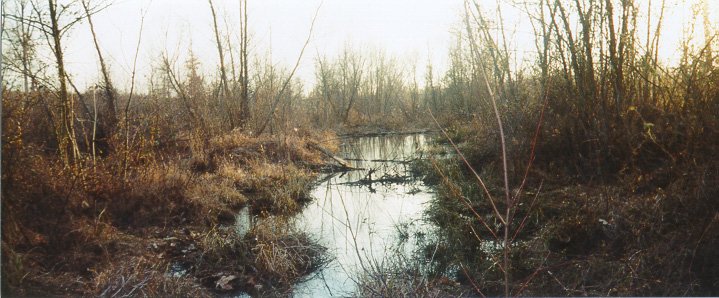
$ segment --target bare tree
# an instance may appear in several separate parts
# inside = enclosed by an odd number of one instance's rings
[[[55,58],[57,70],[57,77],[59,84],[59,97],[61,105],[61,115],[60,113],[62,131],[59,134],[59,146],[60,154],[66,166],[70,166],[71,157],[67,150],[67,146],[71,144],[72,153],[72,157],[75,161],[80,156],[75,137],[73,114],[73,99],[68,94],[64,59],[62,43],[62,29],[59,24],[59,18],[62,12],[58,10],[58,5],[56,1],[48,0],[50,25],[48,37],[52,39],[52,48]]]
[[[306,39],[294,66],[288,77],[287,77],[280,90],[276,96],[271,106],[268,114],[265,119],[259,127],[255,135],[261,135],[266,128],[269,122],[273,119],[275,111],[279,102],[281,99],[283,94],[289,85],[299,65],[302,58],[305,50],[311,39],[314,28],[315,22],[319,13],[321,5],[318,7],[312,20],[307,39]]]
[[[240,3],[240,75],[240,107],[241,113],[240,118],[240,127],[244,128],[247,124],[251,116],[249,97],[249,75],[248,68],[249,64],[248,55],[248,44],[249,40],[248,31],[248,25],[247,0],[241,0]]]
[[[191,122],[196,128],[201,130],[205,128],[204,120],[198,112],[187,89],[174,69],[174,59],[171,60],[165,52],[162,57],[162,70],[171,88],[178,96],[187,114],[190,118]],[[193,61],[194,57],[192,53],[190,53],[189,63],[187,65],[191,72],[194,69],[196,61]],[[197,75],[190,74],[190,78],[196,78]]]
[[[38,79],[38,72],[42,71],[42,66],[36,64],[36,50],[37,46],[35,39],[36,28],[31,24],[30,7],[30,3],[26,0],[21,0],[16,3],[12,12],[6,12],[5,9],[7,5],[3,5],[3,41],[7,40],[8,44],[4,44],[3,48],[9,47],[9,50],[3,52],[3,78],[4,80],[6,70],[19,74],[22,78],[24,92],[27,93],[36,86]],[[8,17],[13,20],[13,27],[6,28],[5,21]]]
[[[103,89],[107,106],[107,129],[109,133],[112,133],[117,123],[116,108],[117,96],[110,77],[109,71],[101,50],[97,37],[92,19],[92,15],[90,5],[90,0],[82,0],[81,3],[83,7],[90,29],[100,65],[104,83]],[[98,11],[95,8],[94,13]]]
[[[347,124],[349,115],[355,101],[358,96],[359,89],[363,79],[363,68],[364,62],[358,53],[353,53],[346,47],[342,55],[341,63],[340,67],[341,67],[343,82],[343,98],[346,98],[347,104],[343,117],[343,121]]]
[[[96,13],[98,9],[90,9],[84,14],[77,10],[75,2],[60,5],[56,0],[49,0],[43,4],[39,1],[20,2],[23,13],[11,16],[5,15],[17,22],[22,24],[22,28],[18,28],[21,37],[20,50],[20,66],[16,68],[23,77],[23,84],[26,91],[35,87],[39,87],[40,83],[53,89],[58,101],[57,117],[49,117],[58,122],[52,124],[57,141],[59,154],[66,167],[78,161],[80,153],[75,133],[75,101],[76,95],[69,92],[70,78],[66,71],[63,49],[63,42],[65,34],[75,25],[84,20],[86,16]],[[44,78],[38,75],[38,68],[33,66],[35,46],[31,36],[35,29],[44,35],[44,39],[54,58],[53,64],[56,70],[55,79]],[[54,114],[54,108],[46,100],[45,105],[49,116]],[[78,91],[78,96],[86,114],[90,115]],[[26,8],[32,11],[33,16],[25,15]],[[25,83],[29,80],[30,84]]]
[[[220,65],[220,76],[222,88],[224,92],[224,97],[230,97],[231,95],[226,72],[224,56],[224,51],[217,22],[217,18],[214,6],[212,0],[208,0],[213,20],[213,26]]]
[[[326,57],[320,57],[318,53],[316,60],[315,75],[317,82],[316,87],[316,91],[329,107],[325,106],[322,110],[324,114],[324,119],[325,123],[329,122],[331,116],[338,114],[338,111],[333,100],[333,96],[335,81],[333,70],[330,63]]]

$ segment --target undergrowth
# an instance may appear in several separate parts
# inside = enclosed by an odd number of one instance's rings
[[[248,207],[265,217],[274,214],[290,215],[299,211],[314,177],[310,169],[325,162],[321,153],[307,146],[308,142],[318,143],[317,137],[332,138],[332,134],[250,137],[237,131],[204,140],[198,136],[190,137],[190,143],[177,143],[161,149],[156,142],[138,142],[138,148],[131,154],[118,150],[94,160],[89,156],[73,162],[70,168],[29,138],[21,123],[3,116],[3,240],[3,293],[22,296],[50,295],[133,296],[209,296],[241,290],[258,293],[287,291],[291,283],[321,266],[324,251],[305,235],[278,224],[272,229],[259,225],[252,230],[252,236],[240,237],[231,228],[239,208]],[[177,268],[183,268],[183,274],[174,274]]]

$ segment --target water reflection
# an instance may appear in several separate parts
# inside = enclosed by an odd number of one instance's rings
[[[325,296],[349,296],[355,289],[355,278],[369,265],[383,262],[387,256],[398,253],[408,256],[416,247],[415,241],[405,241],[411,237],[425,233],[430,227],[421,220],[423,211],[432,196],[429,188],[411,174],[409,161],[421,157],[419,151],[427,146],[428,138],[424,135],[404,135],[400,136],[364,137],[348,140],[342,149],[343,157],[362,170],[327,176],[313,191],[314,199],[296,219],[296,226],[316,237],[324,245],[335,260],[313,277],[295,287],[294,294],[298,296],[318,297]]]
[[[256,221],[255,217],[251,213],[249,207],[243,208],[237,213],[235,223],[235,227],[239,236],[244,237],[251,229],[254,225],[255,220]]]

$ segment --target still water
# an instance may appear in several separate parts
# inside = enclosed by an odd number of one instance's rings
[[[351,296],[356,289],[356,280],[370,264],[381,264],[390,257],[399,254],[409,257],[418,246],[416,238],[433,229],[430,225],[422,220],[423,213],[433,195],[432,190],[411,172],[411,161],[422,157],[422,151],[430,141],[428,136],[421,134],[388,136],[364,137],[345,139],[341,149],[341,156],[362,170],[331,174],[319,178],[320,183],[312,190],[313,200],[295,220],[295,225],[301,230],[307,232],[328,249],[327,254],[334,260],[303,282],[296,285],[292,294],[297,297],[324,297]]]

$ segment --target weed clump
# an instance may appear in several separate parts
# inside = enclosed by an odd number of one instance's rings
[[[269,218],[255,226],[246,236],[250,243],[255,265],[261,278],[273,288],[287,289],[303,277],[325,265],[328,261],[324,253],[326,249],[318,244],[307,234],[293,229],[279,218]]]
[[[308,199],[307,191],[315,176],[305,166],[322,162],[321,155],[306,147],[307,140],[298,137],[256,138],[234,133],[230,136],[213,138],[205,144],[194,145],[188,154],[164,162],[163,151],[145,150],[141,158],[130,158],[124,167],[120,152],[96,160],[80,159],[74,169],[66,167],[31,144],[24,144],[16,150],[3,152],[3,292],[20,295],[101,295],[192,296],[205,297],[236,290],[256,291],[260,288],[287,292],[289,284],[320,266],[323,250],[304,235],[286,230],[277,235],[263,235],[272,231],[254,232],[255,238],[243,239],[222,225],[234,223],[239,208],[248,206],[262,214],[291,214],[298,211],[302,202]],[[13,154],[12,164],[5,172],[6,154]],[[183,274],[175,274],[176,267],[183,268]],[[291,267],[283,268],[277,262],[284,262]],[[273,255],[285,253],[279,260]],[[21,161],[24,167],[12,166]]]
[[[95,287],[98,291],[94,294],[101,297],[109,297],[120,296],[124,297],[141,296],[155,297],[166,296],[173,296],[214,297],[214,295],[207,289],[200,286],[189,277],[185,276],[174,276],[168,273],[166,262],[159,262],[156,260],[149,260],[142,257],[134,257],[120,264],[114,264],[110,267],[98,272],[94,279],[96,284]]]
[[[446,277],[434,277],[428,276],[423,264],[402,257],[392,256],[380,263],[375,264],[371,264],[361,272],[357,283],[358,287],[356,295],[362,297],[456,297],[465,296],[470,293],[469,289],[461,286],[460,284]]]
[[[692,169],[678,167],[662,185],[643,188],[633,180],[623,182],[582,183],[580,178],[570,184],[552,179],[545,179],[540,188],[528,187],[522,190],[520,205],[515,209],[513,243],[509,257],[512,275],[510,285],[513,292],[525,295],[656,295],[667,296],[688,294],[711,295],[716,292],[716,264],[712,247],[718,242],[716,210],[719,206],[714,199],[719,193],[715,185],[706,183],[709,176],[717,176],[717,164],[708,162]],[[439,194],[429,209],[429,217],[442,231],[436,243],[429,244],[427,248],[439,247],[438,254],[433,255],[434,276],[453,276],[465,286],[475,286],[486,295],[502,294],[502,268],[496,267],[500,255],[489,247],[499,239],[488,228],[496,229],[503,226],[492,210],[492,205],[472,174],[458,162],[447,164],[435,163]],[[497,178],[492,179],[494,164],[478,166],[493,197],[502,196]],[[660,167],[653,170],[642,170],[641,180],[654,178],[664,169]],[[505,207],[503,203],[494,201],[500,210]],[[539,170],[547,165],[538,163]]]

